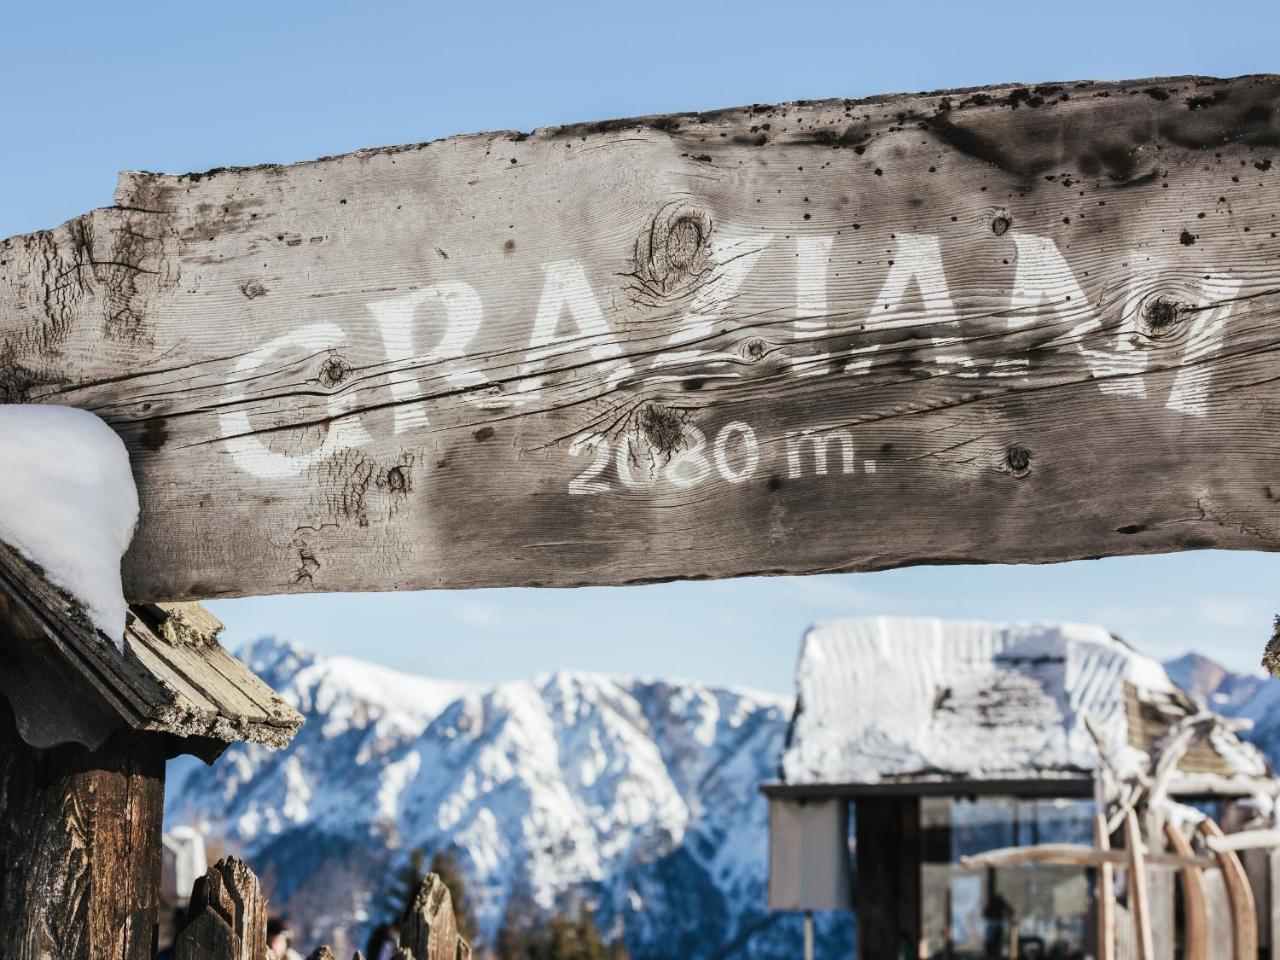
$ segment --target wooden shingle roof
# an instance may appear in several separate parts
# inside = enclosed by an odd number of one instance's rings
[[[11,704],[20,734],[32,747],[43,748],[76,741],[94,750],[118,727],[179,738],[180,750],[210,759],[232,742],[244,741],[279,747],[288,744],[303,718],[217,641],[223,626],[211,613],[196,603],[144,604],[130,607],[123,653],[94,628],[73,598],[48,583],[40,569],[0,542],[0,691]]]

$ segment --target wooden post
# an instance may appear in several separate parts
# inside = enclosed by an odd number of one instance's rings
[[[1114,866],[1110,863],[1102,863],[1098,868],[1099,883],[1097,900],[1098,922],[1098,934],[1097,955],[1100,960],[1115,960],[1115,895]],[[1110,850],[1110,837],[1105,813],[1099,812],[1095,819],[1095,840],[1099,849],[1105,851]]]
[[[421,882],[401,922],[401,946],[415,960],[468,960],[471,954],[470,946],[459,934],[450,892],[441,877],[429,873]]]
[[[1145,849],[1135,813],[1131,809],[1125,817],[1125,842],[1129,858],[1128,876],[1129,892],[1129,904],[1133,919],[1136,951],[1136,960],[1154,960],[1154,950],[1150,918],[1150,908],[1147,885]]]
[[[266,909],[257,878],[246,864],[233,857],[217,862],[196,884],[192,894],[188,922],[175,941],[175,960],[264,960],[267,956],[266,929]]]
[[[920,802],[918,797],[863,797],[856,801],[858,956],[864,960],[901,956],[904,944],[909,945],[913,957],[920,941],[920,881],[922,845],[920,826]]]
[[[149,960],[153,956],[159,897],[164,773],[164,738],[125,732],[114,734],[95,752],[75,744],[37,751],[19,737],[10,705],[0,697],[0,956],[8,960],[100,960]]]

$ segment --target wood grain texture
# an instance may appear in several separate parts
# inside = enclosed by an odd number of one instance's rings
[[[1058,84],[775,105],[467,136],[301,163],[184,175],[122,174],[114,206],[0,245],[0,399],[81,405],[105,417],[128,443],[142,500],[142,522],[124,568],[133,601],[301,591],[631,582],[766,573],[865,570],[928,562],[1028,562],[1202,548],[1275,549],[1280,542],[1280,366],[1276,321],[1280,292],[1280,78],[1259,77]]]
[[[170,736],[171,755],[187,751],[211,761],[228,743],[245,741],[283,748],[300,726],[303,718],[217,641],[222,625],[207,611],[192,603],[134,605],[128,613],[123,654],[96,632],[71,596],[52,587],[36,568],[0,542],[0,691],[12,705],[20,735],[32,746],[44,748],[74,741],[94,750],[118,729]]]
[[[151,960],[161,872],[161,831],[165,754],[159,737],[117,734],[94,753],[76,745],[42,751],[31,748],[19,737],[11,711],[0,697],[0,956],[7,960],[101,960]]]
[[[470,948],[465,939],[460,936],[449,889],[437,874],[427,874],[420,883],[412,901],[408,906],[400,924],[400,942],[416,960],[463,960],[470,955]]]
[[[235,858],[226,858],[213,865],[194,887],[188,913],[188,922],[176,938],[174,950],[175,960],[266,960],[269,956],[266,937],[267,912],[258,880],[247,865]]]

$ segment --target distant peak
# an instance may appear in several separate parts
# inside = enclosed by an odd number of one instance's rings
[[[263,676],[282,672],[290,676],[303,666],[316,662],[320,657],[315,652],[293,640],[274,634],[268,634],[251,640],[240,647],[236,654],[239,659],[250,667],[256,674]]]

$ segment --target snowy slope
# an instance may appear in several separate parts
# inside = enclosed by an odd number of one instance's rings
[[[391,672],[344,658],[326,659],[287,642],[265,638],[243,653],[257,672],[307,716],[307,723],[287,753],[276,754],[251,746],[237,746],[212,768],[195,770],[169,791],[168,822],[197,823],[212,836],[246,853],[294,917],[328,938],[378,919],[367,896],[351,898],[346,890],[384,887],[390,867],[413,849],[458,848],[484,939],[491,941],[510,904],[543,912],[587,903],[606,932],[623,931],[635,957],[778,957],[794,955],[799,936],[796,918],[769,914],[764,908],[767,865],[767,810],[757,784],[775,776],[791,701],[755,692],[685,683],[560,673],[484,689]],[[833,948],[847,953],[851,935],[847,919],[822,927]]]

